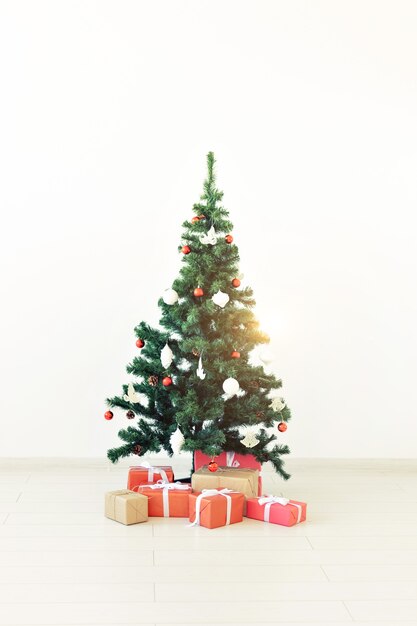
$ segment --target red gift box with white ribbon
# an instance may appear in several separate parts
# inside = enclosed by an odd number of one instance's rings
[[[249,498],[246,503],[246,517],[271,523],[287,526],[292,526],[306,520],[306,503],[292,500],[278,496],[264,496],[259,498]]]
[[[189,514],[189,496],[192,492],[190,484],[184,484],[179,482],[173,483],[167,483],[159,480],[157,483],[140,485],[138,492],[148,497],[148,513],[149,517],[183,517],[188,518]]]
[[[197,525],[212,529],[231,524],[242,522],[243,518],[243,509],[245,499],[242,493],[225,488],[221,489],[203,489],[202,492],[193,492],[189,497],[189,518],[192,526]]]
[[[233,452],[222,452],[222,453],[214,457],[213,458],[218,465],[236,468],[245,468],[261,470],[262,466],[261,465],[252,454],[245,455]],[[206,456],[202,451],[198,450],[194,452],[194,470],[196,471],[201,467],[209,464],[213,457]]]
[[[171,466],[151,466],[148,462],[144,462],[137,466],[130,466],[128,476],[127,489],[134,491],[138,491],[139,486],[143,484],[152,484],[161,481],[168,483],[172,483],[174,480],[174,474]]]

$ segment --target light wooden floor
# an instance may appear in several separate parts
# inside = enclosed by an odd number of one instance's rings
[[[308,521],[291,529],[249,520],[240,524],[215,530],[187,527],[186,520],[151,519],[150,523],[126,527],[103,518],[103,492],[125,487],[126,466],[110,467],[99,461],[32,462],[26,461],[0,462],[0,625],[107,625],[140,624],[259,625],[344,624],[417,625],[417,461],[288,461],[293,477],[287,484],[265,471],[265,490],[308,501]]]

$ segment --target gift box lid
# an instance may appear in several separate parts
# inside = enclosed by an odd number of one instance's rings
[[[210,472],[207,468],[203,467],[196,471],[192,476],[192,486],[194,490],[200,491],[205,488],[218,488],[225,487],[235,491],[243,492],[246,497],[256,497],[258,494],[258,487],[259,471],[254,469],[244,468],[239,468],[221,467],[215,472]]]

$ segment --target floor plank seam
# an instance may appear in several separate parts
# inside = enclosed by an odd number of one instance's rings
[[[305,536],[305,538],[308,543],[313,551],[315,550],[315,548],[310,540],[308,536]]]
[[[355,622],[355,620],[347,605],[345,601],[342,601],[342,603],[346,610],[352,621]]]
[[[319,566],[322,571],[323,572],[325,576],[327,581],[330,582],[330,578],[328,576],[326,571],[325,570],[323,565],[321,565]]]

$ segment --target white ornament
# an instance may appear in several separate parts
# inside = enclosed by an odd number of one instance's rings
[[[212,296],[212,301],[218,306],[222,308],[224,308],[229,301],[229,295],[219,290],[217,293]]]
[[[241,442],[245,447],[250,448],[254,447],[255,446],[259,443],[259,441],[256,436],[256,432],[254,430],[248,429],[246,432],[245,436],[241,441]]]
[[[178,293],[174,290],[170,288],[170,289],[165,290],[162,297],[164,302],[168,305],[172,305],[176,303],[177,302],[179,298]]]
[[[284,399],[281,397],[277,397],[272,399],[271,403],[269,406],[276,412],[280,412],[284,409],[286,405]]]
[[[140,395],[137,391],[136,393],[132,383],[129,383],[128,388],[128,393],[124,395],[124,399],[125,401],[133,404],[136,403],[140,402]]]
[[[271,350],[268,348],[262,348],[259,353],[259,357],[262,362],[267,365],[271,363],[274,359],[274,357],[272,354]]]
[[[207,234],[204,235],[204,234],[199,237],[201,243],[204,244],[215,245],[217,241],[218,236],[213,226],[209,229],[209,230]]]
[[[166,344],[162,350],[161,353],[160,359],[162,364],[165,369],[169,368],[172,362],[174,357],[173,353],[168,344]]]
[[[239,384],[237,380],[233,378],[227,378],[223,383],[223,389],[228,399],[232,398],[233,396],[237,395],[240,389]]]
[[[177,368],[182,371],[188,371],[191,367],[192,364],[190,362],[183,358],[177,364]]]
[[[170,444],[173,451],[174,455],[180,454],[182,445],[183,445],[184,441],[184,437],[182,433],[178,427],[175,432],[171,435],[170,440]]]
[[[206,376],[206,374],[203,368],[202,361],[202,357],[201,354],[198,363],[198,367],[196,373],[198,377],[202,380],[204,380]]]

